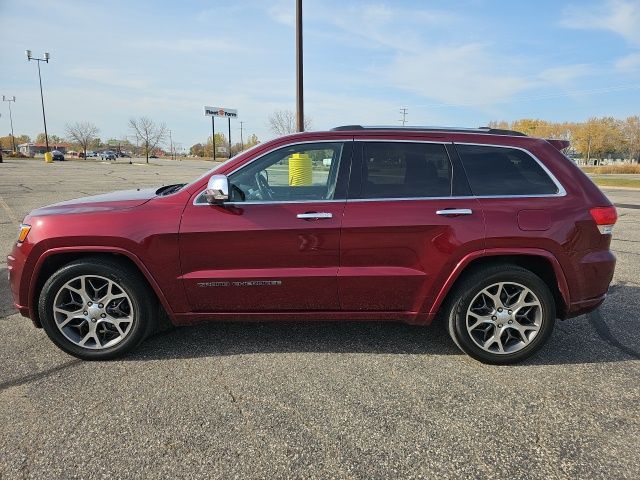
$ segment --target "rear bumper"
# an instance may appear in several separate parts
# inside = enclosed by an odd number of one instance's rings
[[[578,275],[577,288],[571,290],[571,302],[567,311],[566,318],[574,317],[594,310],[600,306],[604,301],[614,274],[616,262],[615,255],[609,250],[602,250],[600,251],[590,252],[583,256],[578,264]]]
[[[603,303],[606,298],[606,293],[597,297],[577,302],[572,302],[568,310],[567,314],[565,318],[572,318],[584,314],[588,313],[596,309]]]

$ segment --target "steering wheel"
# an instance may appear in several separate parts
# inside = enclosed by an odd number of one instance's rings
[[[256,183],[263,200],[273,200],[273,193],[269,185],[266,177],[259,171],[255,176]]]

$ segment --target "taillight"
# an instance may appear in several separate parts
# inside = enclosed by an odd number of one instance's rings
[[[595,207],[590,209],[590,213],[602,234],[611,234],[613,226],[617,220],[617,212],[614,206],[607,206],[605,207]]]

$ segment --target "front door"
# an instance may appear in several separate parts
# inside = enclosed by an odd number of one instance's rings
[[[337,275],[339,264],[339,242],[342,217],[345,206],[346,183],[339,179],[350,171],[352,142],[335,141],[296,144],[280,148],[254,160],[230,175],[231,201],[220,206],[207,204],[201,195],[185,209],[180,229],[179,243],[184,284],[193,312],[273,312],[299,310],[330,311],[339,310]]]
[[[455,152],[447,144],[422,142],[357,141],[355,150],[349,198],[345,208],[341,240],[341,267],[339,273],[339,293],[343,310],[415,313],[429,309],[435,292],[464,253],[484,248],[484,229],[483,214],[478,201],[470,195],[465,176],[461,172],[457,158],[451,158]]]

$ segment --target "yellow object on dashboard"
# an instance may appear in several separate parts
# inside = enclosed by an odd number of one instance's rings
[[[302,153],[294,153],[289,159],[289,186],[312,186],[312,161],[309,155]]]

